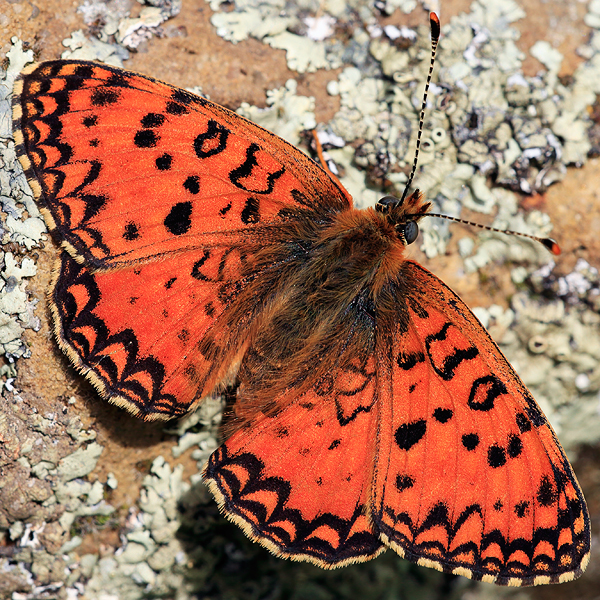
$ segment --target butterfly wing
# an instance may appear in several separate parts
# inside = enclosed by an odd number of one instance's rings
[[[582,573],[589,559],[590,537],[589,518],[583,496],[569,463],[551,427],[530,394],[487,333],[467,307],[444,283],[415,262],[406,261],[398,281],[399,319],[382,329],[392,333],[378,339],[378,394],[380,411],[375,473],[369,507],[371,519],[382,540],[400,554],[425,566],[505,585],[532,585],[570,580]]]
[[[49,225],[72,255],[97,269],[132,263],[200,247],[226,243],[233,234],[280,220],[295,209],[343,210],[352,205],[349,195],[306,155],[276,136],[228,110],[198,96],[141,75],[90,62],[58,60],[28,67],[14,87],[15,140]]]
[[[236,250],[214,249],[187,252],[178,257],[177,266],[173,268],[173,260],[153,261],[133,267],[96,272],[63,253],[55,275],[50,304],[56,334],[59,344],[77,368],[84,373],[107,399],[128,409],[135,414],[150,419],[178,416],[188,411],[193,403],[212,389],[217,382],[226,379],[228,366],[220,363],[212,350],[211,341],[220,335],[214,326],[227,306],[233,279],[243,277],[240,272],[241,258]]]
[[[377,418],[374,363],[373,358],[365,365],[338,370],[299,397],[292,389],[274,402],[285,407],[274,416],[262,416],[230,437],[210,458],[204,472],[204,477],[223,511],[254,540],[260,542],[278,556],[310,561],[324,568],[332,568],[371,559],[386,549],[374,533],[366,515],[366,508],[371,482]]]
[[[289,390],[273,401],[280,409],[273,415],[260,417],[228,439],[211,457],[204,474],[223,511],[249,535],[279,555],[332,567],[369,559],[381,551],[380,542],[420,565],[504,585],[532,585],[570,580],[579,575],[588,563],[590,540],[589,518],[581,490],[555,435],[530,394],[466,305],[445,284],[414,262],[405,261],[396,280],[386,291],[386,304],[391,298],[396,310],[377,310],[375,345],[363,367],[333,368],[330,377],[302,395]],[[361,543],[349,544],[349,532],[359,532]]]
[[[294,219],[299,213],[330,213],[351,207],[351,197],[314,162],[286,142],[232,112],[185,91],[130,72],[95,63],[79,61],[54,61],[28,67],[16,84],[13,99],[16,147],[48,225],[70,255],[62,257],[50,298],[55,330],[62,348],[105,397],[147,418],[166,418],[182,413],[230,376],[238,357],[232,348],[239,342],[218,319],[245,283],[254,276],[251,237],[255,248],[268,243],[270,229]]]

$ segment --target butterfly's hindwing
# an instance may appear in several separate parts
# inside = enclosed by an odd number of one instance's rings
[[[108,398],[147,418],[165,418],[186,413],[192,405],[224,379],[226,372],[219,358],[228,341],[223,335],[213,331],[225,308],[236,298],[236,284],[243,278],[248,257],[237,248],[212,248],[188,253],[178,258],[178,268],[174,271],[169,261],[156,261],[125,269],[93,272],[64,253],[56,273],[51,306],[57,335],[62,347],[74,362]]]
[[[369,560],[385,549],[371,529],[365,508],[371,478],[370,469],[375,439],[376,408],[374,402],[374,375],[372,369],[349,368],[335,373],[340,376],[333,382],[322,382],[298,398],[291,389],[292,402],[287,398],[278,398],[275,403],[285,406],[275,417],[262,416],[248,428],[242,428],[211,456],[204,475],[225,514],[244,529],[249,535],[278,555],[310,561],[327,568]],[[340,387],[336,382],[346,380]]]

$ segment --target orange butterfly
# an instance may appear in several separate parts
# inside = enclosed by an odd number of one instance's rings
[[[180,416],[236,378],[240,382],[230,438],[211,456],[203,474],[224,513],[274,554],[331,568],[372,559],[388,547],[417,564],[498,584],[527,585],[571,581],[588,565],[590,542],[589,517],[581,490],[556,436],[527,389],[467,306],[444,283],[404,254],[406,245],[417,239],[417,222],[430,210],[417,191],[403,200],[386,198],[367,210],[354,210],[351,198],[335,179],[290,144],[223,107],[147,77],[92,62],[57,60],[29,67],[17,82],[14,95],[15,141],[48,225],[65,250],[53,280],[50,303],[55,332],[62,349],[105,398],[148,420]]]

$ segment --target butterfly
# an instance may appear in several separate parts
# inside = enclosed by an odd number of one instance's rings
[[[226,441],[211,455],[203,475],[224,514],[276,555],[332,568],[372,559],[388,548],[421,565],[501,585],[531,585],[569,581],[580,575],[589,561],[590,527],[585,500],[564,451],[536,402],[473,313],[440,279],[404,255],[429,207],[417,190],[402,200],[388,197],[361,211],[338,181],[298,149],[242,117],[203,98],[142,75],[87,61],[57,60],[29,66],[16,82],[13,103],[15,145],[50,230],[63,247],[50,292],[50,310],[58,345],[106,399],[147,420],[179,417],[235,380],[239,386]]]

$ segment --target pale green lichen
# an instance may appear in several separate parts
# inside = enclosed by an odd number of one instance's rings
[[[211,22],[215,28],[218,35],[231,42],[237,43],[246,39],[252,34],[253,37],[260,39],[269,36],[276,36],[286,31],[289,26],[295,23],[295,20],[290,17],[284,16],[274,11],[270,11],[268,20],[266,11],[259,8],[247,8],[243,11],[223,12],[216,12],[211,18]]]
[[[58,474],[62,480],[67,482],[73,479],[80,478],[88,474],[93,471],[102,452],[103,447],[95,442],[91,442],[86,448],[82,448],[61,460],[58,466]]]
[[[322,42],[313,40],[307,37],[297,35],[288,31],[284,31],[276,35],[268,35],[263,40],[273,48],[286,50],[287,61],[289,68],[299,73],[315,72],[319,69],[330,68],[330,63],[326,57],[326,50]]]
[[[7,54],[8,62],[7,68],[0,78],[0,162],[0,201],[2,208],[0,231],[3,244],[14,243],[28,250],[38,247],[44,238],[45,226],[38,209],[33,200],[33,196],[16,156],[12,134],[12,125],[7,131],[8,123],[12,123],[12,113],[10,102],[13,84],[17,74],[26,64],[32,61],[33,55],[31,51],[24,51],[22,42],[13,36],[11,48]],[[25,329],[39,330],[40,326],[39,318],[34,314],[37,300],[29,298],[27,291],[27,280],[35,275],[37,270],[33,260],[28,257],[16,258],[14,252],[6,252],[2,254],[0,265],[0,352],[11,362],[22,356],[27,357],[31,355],[22,338]],[[4,376],[11,375],[6,366],[1,371]]]
[[[11,39],[11,46],[6,55],[8,62],[6,70],[0,69],[0,140],[12,139],[12,111],[10,105],[14,81],[25,65],[33,61],[33,50],[24,50],[22,41],[14,35]],[[3,161],[8,160],[3,156]],[[8,161],[13,162],[12,158]],[[4,190],[0,193],[4,194]]]
[[[546,40],[539,40],[530,48],[530,54],[536,58],[549,70],[557,73],[560,69],[564,56],[557,50]]]
[[[584,17],[584,21],[587,26],[597,29],[600,29],[600,0],[591,0],[588,5],[588,13]]]
[[[116,41],[120,44],[131,49],[137,48],[141,43],[151,38],[153,34],[153,30],[160,26],[168,17],[160,8],[154,7],[144,7],[137,18],[124,18],[119,22],[115,36]]]
[[[336,68],[342,65],[349,48],[335,39],[332,23],[348,18],[356,14],[366,22],[375,22],[371,7],[358,0],[347,2],[332,0],[320,3],[309,0],[290,4],[277,0],[238,1],[232,4],[219,0],[207,0],[214,13],[211,17],[211,21],[218,35],[231,42],[237,43],[250,37],[260,40],[276,48],[285,50],[289,68],[300,73]],[[358,30],[353,33],[355,43],[360,44],[359,37],[362,30]],[[314,16],[315,12],[319,13],[318,19]]]
[[[296,95],[297,82],[291,79],[286,82],[285,86],[278,89],[266,91],[266,101],[268,108],[263,109],[252,106],[245,102],[241,104],[237,113],[251,120],[286,140],[294,145],[299,145],[301,131],[314,129],[316,125],[314,111],[315,105],[314,98]]]
[[[161,34],[160,25],[181,11],[181,0],[143,0],[140,4],[147,4],[136,17],[129,17],[129,7],[113,0],[109,2],[102,2],[95,0],[87,0],[78,9],[87,25],[92,26],[97,33],[93,36],[86,35],[81,29],[73,32],[69,38],[63,40],[63,45],[69,49],[62,53],[61,58],[88,60],[97,60],[114,66],[123,67],[123,62],[129,58],[129,50],[134,50],[154,36]]]
[[[111,557],[104,558],[89,566],[86,587],[86,598],[100,600],[107,590],[117,590],[128,597],[141,598],[147,585],[158,596],[164,593],[172,594],[178,589],[182,595],[188,586],[182,566],[185,559],[184,546],[174,537],[182,522],[177,505],[183,495],[189,491],[190,485],[182,480],[182,467],[178,466],[173,471],[160,455],[153,461],[150,473],[144,478],[139,505],[139,512],[131,513],[123,547]],[[186,594],[179,597],[190,597]]]
[[[78,30],[72,33],[70,37],[63,40],[63,45],[69,49],[61,53],[61,58],[66,59],[95,60],[111,65],[119,67],[123,67],[123,61],[130,57],[127,50],[121,46],[110,43],[104,42],[96,38],[89,37],[84,34],[82,30]]]

